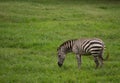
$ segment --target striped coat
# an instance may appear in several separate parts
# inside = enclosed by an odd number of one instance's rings
[[[62,66],[65,56],[67,53],[72,52],[76,54],[76,57],[78,62],[78,66],[80,69],[81,61],[81,56],[84,55],[92,55],[94,58],[94,60],[96,64],[96,69],[99,65],[99,61],[100,61],[100,65],[101,67],[103,63],[103,59],[104,60],[102,56],[103,56],[103,52],[105,47],[104,43],[101,39],[95,38],[83,38],[81,39],[77,39],[69,40],[65,42],[58,47],[58,65],[61,66]],[[109,56],[105,57],[108,58],[108,57]]]

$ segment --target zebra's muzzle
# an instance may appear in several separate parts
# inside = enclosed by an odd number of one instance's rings
[[[63,65],[59,62],[58,61],[58,66],[61,67]]]

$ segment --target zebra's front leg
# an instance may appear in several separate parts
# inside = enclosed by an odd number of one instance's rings
[[[81,66],[81,55],[77,54],[76,55],[78,66],[79,70]]]

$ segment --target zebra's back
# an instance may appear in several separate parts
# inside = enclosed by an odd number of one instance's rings
[[[101,39],[95,38],[90,38],[92,39],[88,38],[86,39],[80,39],[76,40],[75,45],[78,49],[78,52],[81,54],[90,54],[96,56],[96,55],[100,55],[103,51],[104,47],[104,43]]]

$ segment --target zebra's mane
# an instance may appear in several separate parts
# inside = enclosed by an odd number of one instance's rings
[[[70,40],[68,40],[62,43],[57,49],[58,50],[63,46],[71,42],[72,41],[72,42],[76,40],[77,39],[72,39]]]

